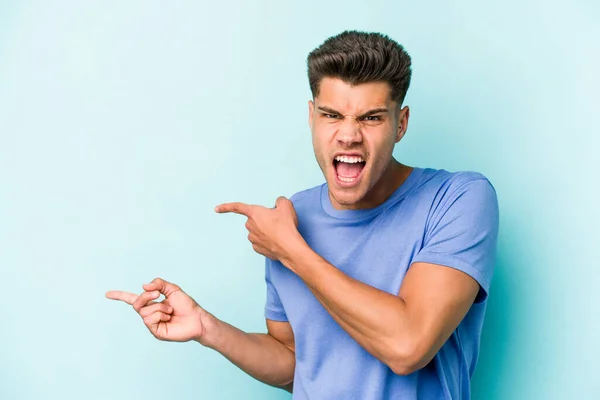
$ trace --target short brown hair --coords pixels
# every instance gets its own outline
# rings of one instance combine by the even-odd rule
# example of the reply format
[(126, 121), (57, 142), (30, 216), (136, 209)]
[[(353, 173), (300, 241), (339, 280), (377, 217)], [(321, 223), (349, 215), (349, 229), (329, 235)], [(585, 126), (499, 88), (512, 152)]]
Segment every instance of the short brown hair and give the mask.
[(307, 59), (309, 83), (313, 97), (318, 96), (320, 82), (325, 77), (338, 78), (352, 85), (371, 82), (387, 82), (390, 86), (392, 99), (398, 103), (402, 104), (410, 84), (411, 76), (411, 58), (401, 45), (384, 34), (355, 31), (345, 31), (337, 35), (329, 38), (309, 54)]

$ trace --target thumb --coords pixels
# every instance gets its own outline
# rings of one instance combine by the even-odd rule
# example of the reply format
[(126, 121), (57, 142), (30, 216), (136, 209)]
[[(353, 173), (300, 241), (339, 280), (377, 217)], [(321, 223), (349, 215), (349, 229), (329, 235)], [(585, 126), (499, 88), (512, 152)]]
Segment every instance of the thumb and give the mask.
[(282, 196), (281, 196), (276, 199), (275, 206), (276, 208), (281, 207), (287, 207), (291, 203), (286, 197)]
[(155, 278), (152, 282), (147, 284), (143, 285), (143, 289), (146, 291), (150, 291), (157, 290), (166, 297), (168, 297), (177, 291), (181, 291), (180, 287), (174, 284), (160, 278)]
[(298, 217), (292, 202), (284, 196), (281, 196), (276, 199), (275, 208), (284, 209), (288, 211), (293, 217), (295, 225), (298, 226)]

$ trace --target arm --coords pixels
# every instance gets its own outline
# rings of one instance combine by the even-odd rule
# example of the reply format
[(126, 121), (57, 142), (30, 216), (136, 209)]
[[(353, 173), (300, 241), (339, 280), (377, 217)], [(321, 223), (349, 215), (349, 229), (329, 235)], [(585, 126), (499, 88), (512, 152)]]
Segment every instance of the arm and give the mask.
[(207, 333), (200, 343), (219, 352), (238, 367), (256, 379), (264, 383), (287, 390), (291, 394), (295, 367), (294, 336), (289, 323), (267, 320), (268, 334), (246, 333), (233, 326), (215, 318), (211, 323), (207, 324)]
[(320, 257), (310, 249), (299, 247), (297, 255), (285, 264), (302, 278), (315, 296), (343, 329), (371, 354), (390, 367), (395, 373), (405, 375), (423, 367), (430, 361), (458, 325), (470, 307), (479, 289), (477, 282), (462, 272), (432, 264), (422, 263), (414, 264), (406, 275), (398, 296), (387, 293), (349, 277)]
[[(142, 317), (144, 324), (158, 340), (183, 342), (194, 340), (219, 352), (251, 376), (267, 384), (291, 391), (295, 367), (294, 338), (290, 324), (286, 322), (267, 321), (268, 334), (246, 333), (218, 319), (200, 306), (178, 286), (158, 278), (143, 286), (144, 292), (138, 296), (133, 293), (118, 291), (110, 291), (105, 295), (110, 299), (123, 301), (133, 306), (134, 310)], [(162, 294), (166, 298), (159, 302), (155, 301)]]
[(408, 374), (426, 365), (438, 351), (463, 319), (478, 295), (487, 293), (494, 265), (498, 227), (498, 208), (496, 196), (492, 186), (484, 179), (476, 179), (458, 183), (434, 207), (423, 245), (407, 272), (397, 295), (384, 292), (348, 277), (309, 248), (304, 241), (296, 238), (282, 254), (280, 261), (302, 278), (309, 288), (337, 322), (364, 348), (399, 374)]
[(460, 323), (476, 298), (481, 287), (485, 294), (489, 286), (495, 256), (498, 222), (498, 207), (495, 192), (486, 179), (473, 179), (466, 182), (458, 182), (436, 205), (429, 223), (423, 248), (413, 261), (397, 294), (390, 294), (353, 279), (346, 275), (317, 254), (307, 244), (297, 230), (297, 217), (292, 203), (284, 198), (279, 198), (274, 209), (237, 203), (225, 204), (217, 207), (217, 212), (233, 212), (247, 216), (248, 238), (257, 252), (281, 263), (300, 277), (341, 327), (369, 352), (399, 374), (409, 374), (427, 364)]

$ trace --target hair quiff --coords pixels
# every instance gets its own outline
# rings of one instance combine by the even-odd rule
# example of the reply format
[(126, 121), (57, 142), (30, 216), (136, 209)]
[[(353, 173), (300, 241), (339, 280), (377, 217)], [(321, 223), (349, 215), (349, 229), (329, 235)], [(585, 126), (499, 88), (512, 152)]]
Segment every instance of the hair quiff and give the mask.
[(309, 83), (313, 97), (317, 97), (319, 93), (319, 85), (323, 78), (338, 78), (352, 85), (371, 82), (387, 82), (391, 89), (391, 98), (399, 104), (402, 104), (410, 84), (411, 76), (411, 58), (402, 46), (387, 36), (380, 33), (374, 33), (355, 31), (345, 31), (337, 35), (329, 38), (309, 54), (307, 59)]

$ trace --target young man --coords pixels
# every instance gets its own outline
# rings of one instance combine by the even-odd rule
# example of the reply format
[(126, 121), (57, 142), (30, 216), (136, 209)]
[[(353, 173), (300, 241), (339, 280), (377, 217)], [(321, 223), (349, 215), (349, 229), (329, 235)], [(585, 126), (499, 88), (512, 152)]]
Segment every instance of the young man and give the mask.
[[(267, 303), (265, 309), (268, 334), (245, 333), (213, 316), (175, 285), (158, 278), (143, 286), (144, 293), (109, 292), (106, 297), (131, 303), (153, 335), (162, 340), (179, 341), (194, 340), (217, 351), (252, 376), (268, 384), (292, 391), (295, 399), (470, 399), (470, 379), (475, 368), (487, 296), (494, 267), (498, 226), (498, 207), (495, 191), (486, 178), (476, 173), (459, 173), (408, 167), (393, 159), (392, 152), (407, 130), (410, 109), (402, 104), (411, 79), (410, 57), (399, 44), (380, 34), (351, 31), (330, 38), (308, 56), (308, 72), (313, 98), (309, 103), (309, 118), (315, 155), (327, 183), (298, 193), (289, 200), (279, 197), (274, 208), (232, 203), (217, 206), (216, 211), (240, 213), (248, 217), (246, 225), (254, 250), (266, 257)], [(161, 292), (166, 300), (155, 302)]]

